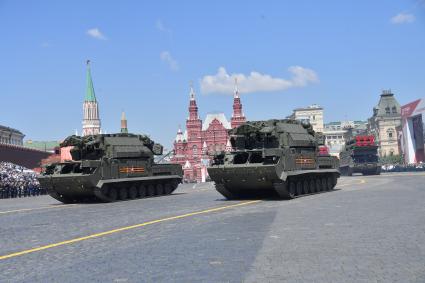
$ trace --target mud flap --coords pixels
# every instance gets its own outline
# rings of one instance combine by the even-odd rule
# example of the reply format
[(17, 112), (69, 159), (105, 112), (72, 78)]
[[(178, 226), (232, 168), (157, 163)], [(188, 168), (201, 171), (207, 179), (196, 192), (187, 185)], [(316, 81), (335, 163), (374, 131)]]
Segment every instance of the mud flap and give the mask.
[(75, 203), (75, 200), (65, 197), (56, 192), (52, 190), (48, 190), (48, 194), (55, 199), (65, 204), (70, 204)]
[(279, 183), (274, 183), (273, 185), (275, 190), (279, 196), (280, 198), (285, 199), (290, 199), (294, 197), (291, 197), (289, 193), (288, 194), (287, 182), (281, 182)]
[(112, 201), (105, 193), (105, 189), (104, 191), (103, 185), (100, 189), (97, 185), (94, 189), (94, 194), (98, 200), (102, 201), (103, 202), (110, 202)]
[(226, 199), (231, 200), (238, 199), (238, 196), (235, 194), (231, 192), (226, 188), (224, 184), (217, 184), (216, 182), (215, 186), (216, 190), (226, 198)]

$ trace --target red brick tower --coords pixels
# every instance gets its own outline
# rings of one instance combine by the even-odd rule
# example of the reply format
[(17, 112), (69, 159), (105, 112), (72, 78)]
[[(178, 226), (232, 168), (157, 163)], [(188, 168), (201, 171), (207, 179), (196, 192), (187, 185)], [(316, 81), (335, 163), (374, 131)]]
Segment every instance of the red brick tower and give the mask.
[(189, 118), (186, 120), (187, 138), (187, 155), (191, 157), (189, 161), (193, 167), (193, 179), (200, 179), (200, 166), (195, 166), (200, 164), (200, 160), (202, 156), (202, 122), (199, 118), (198, 112), (198, 108), (196, 103), (194, 90), (191, 84), (190, 91)]
[(234, 128), (246, 122), (246, 118), (243, 113), (242, 109), (242, 105), (240, 99), (238, 87), (237, 82), (237, 78), (235, 78), (235, 86), (234, 97), (233, 108), (233, 112), (231, 120), (231, 127)]

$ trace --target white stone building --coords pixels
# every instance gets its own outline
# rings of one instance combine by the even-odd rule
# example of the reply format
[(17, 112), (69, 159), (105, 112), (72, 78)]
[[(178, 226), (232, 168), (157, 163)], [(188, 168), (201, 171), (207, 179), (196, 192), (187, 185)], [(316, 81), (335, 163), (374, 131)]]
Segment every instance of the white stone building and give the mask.
[(375, 139), (379, 146), (379, 153), (381, 157), (391, 156), (400, 154), (396, 128), (401, 126), (401, 108), (393, 93), (389, 90), (384, 90), (381, 95), (378, 105), (373, 108), (373, 116), (368, 121), (368, 131), (375, 136)]
[(325, 145), (329, 148), (330, 154), (335, 156), (339, 156), (339, 153), (342, 149), (345, 144), (346, 140), (347, 129), (351, 129), (355, 132), (362, 132), (366, 131), (367, 121), (338, 121), (336, 122), (332, 122), (324, 124), (324, 129), (323, 134), (325, 138)]
[(21, 132), (20, 131), (13, 128), (8, 127), (0, 125), (0, 143), (5, 144), (17, 145), (22, 146), (23, 144), (23, 139), (25, 135)]
[(293, 114), (288, 118), (290, 118), (301, 121), (309, 122), (312, 126), (314, 131), (319, 132), (323, 132), (324, 130), (323, 113), (323, 108), (316, 104), (314, 104), (304, 108), (297, 108), (293, 110)]

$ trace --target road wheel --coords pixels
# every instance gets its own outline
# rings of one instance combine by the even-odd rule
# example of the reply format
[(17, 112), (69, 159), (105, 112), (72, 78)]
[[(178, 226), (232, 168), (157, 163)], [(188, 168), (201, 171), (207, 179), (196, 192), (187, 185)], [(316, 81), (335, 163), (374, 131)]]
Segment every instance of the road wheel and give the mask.
[(168, 184), (165, 184), (164, 189), (166, 195), (167, 193), (167, 195), (171, 193), (173, 188), (172, 189), (172, 185), (170, 183), (166, 183)]
[(327, 189), (328, 191), (332, 190), (333, 186), (333, 179), (330, 175), (327, 179)]
[(311, 179), (310, 181), (309, 192), (311, 193), (315, 193), (316, 189), (316, 183), (314, 179)]
[(289, 199), (290, 197), (291, 199), (295, 197), (296, 189), (296, 183), (294, 182), (290, 182), (288, 190)]
[(124, 200), (127, 199), (128, 195), (128, 191), (127, 188), (120, 188), (119, 191), (119, 198), (120, 200)]
[(147, 196), (154, 196), (155, 194), (155, 189), (154, 185), (150, 184), (149, 186), (148, 184), (147, 191)]
[(136, 185), (135, 187), (134, 185), (130, 187), (128, 191), (128, 195), (130, 199), (134, 199), (137, 198), (138, 194), (138, 189), (137, 191)]
[(111, 187), (108, 192), (108, 194), (107, 194), (110, 200), (112, 201), (116, 201), (118, 196), (118, 193), (116, 188), (112, 187)]
[(156, 194), (159, 195), (164, 195), (164, 186), (161, 184), (157, 184), (156, 187)]
[(322, 187), (322, 191), (326, 191), (327, 189), (327, 179), (326, 177), (322, 177), (321, 179)]
[(297, 186), (296, 191), (296, 195), (298, 196), (302, 195), (303, 191), (303, 182), (300, 180), (298, 180), (296, 186)]
[(138, 194), (140, 198), (144, 198), (145, 197), (147, 193), (146, 191), (146, 187), (142, 184), (140, 186), (139, 184), (138, 190)]
[(317, 176), (316, 183), (316, 188), (315, 192), (319, 192), (322, 191), (322, 186), (321, 179), (318, 177)]
[(303, 194), (308, 194), (309, 192), (309, 182), (308, 180), (304, 180), (303, 185)]

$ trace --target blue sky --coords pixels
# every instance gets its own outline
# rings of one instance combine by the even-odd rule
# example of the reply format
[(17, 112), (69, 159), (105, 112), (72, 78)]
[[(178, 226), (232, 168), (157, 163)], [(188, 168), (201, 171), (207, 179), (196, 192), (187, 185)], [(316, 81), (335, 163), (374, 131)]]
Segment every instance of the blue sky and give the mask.
[(189, 91), (189, 82), (193, 80), (202, 119), (209, 112), (225, 112), (229, 118), (232, 108), (231, 83), (236, 75), (239, 79), (243, 106), (247, 119), (285, 118), (294, 108), (315, 103), (325, 107), (325, 121), (352, 119), (365, 119), (369, 117), (382, 89), (392, 89), (400, 103), (404, 104), (425, 95), (425, 1), (419, 1), (160, 1), (61, 1), (0, 1), (0, 124), (20, 129), (30, 140), (58, 140), (81, 129), (82, 103), (85, 93), (85, 60), (90, 59), (92, 63), (92, 75), (99, 104), (103, 127), (108, 133), (119, 131), (121, 110), (125, 110), (130, 132), (147, 133), (155, 140), (169, 146), (180, 124), (184, 125), (187, 114)]

